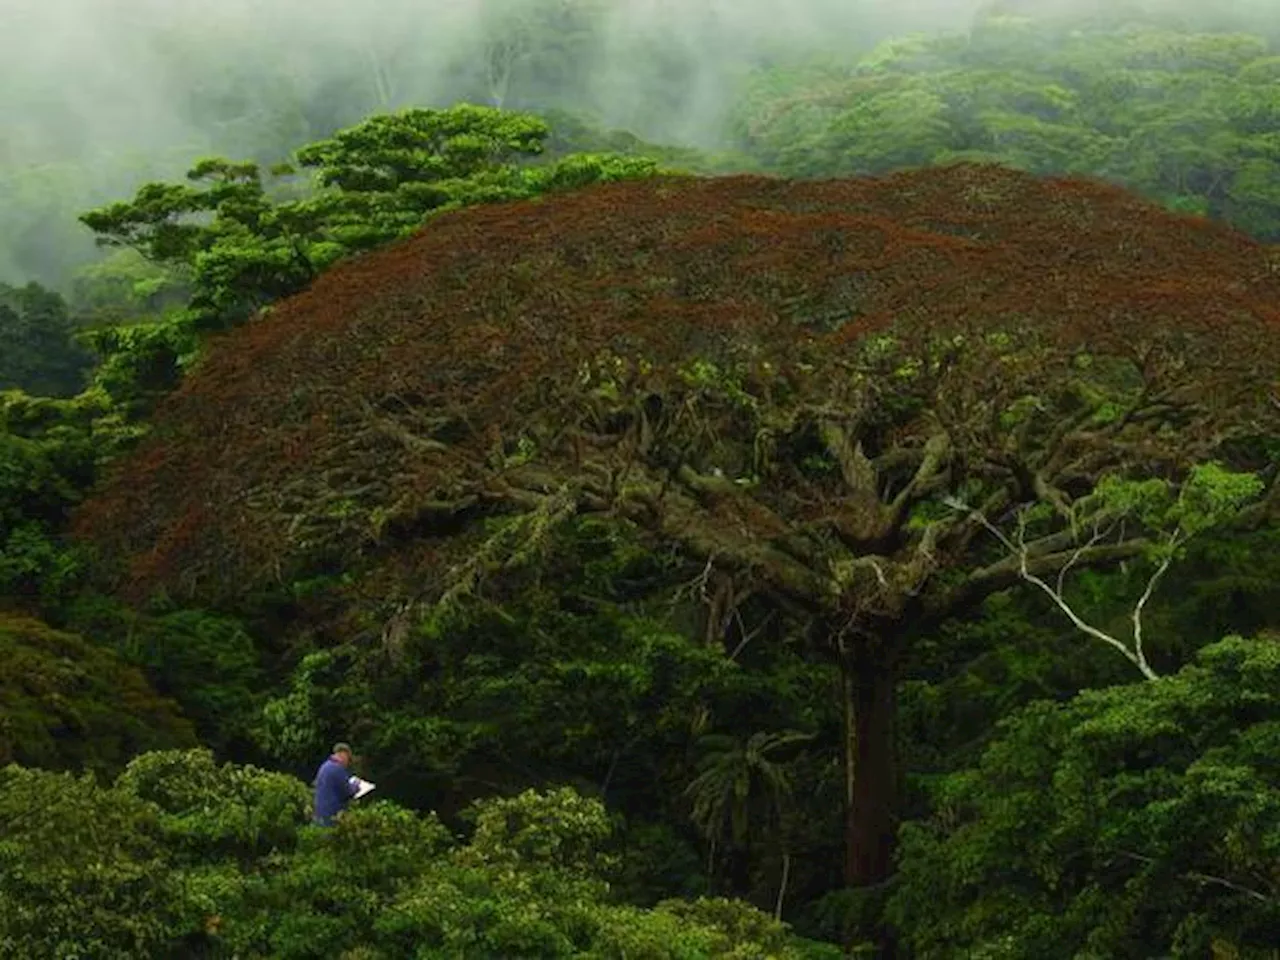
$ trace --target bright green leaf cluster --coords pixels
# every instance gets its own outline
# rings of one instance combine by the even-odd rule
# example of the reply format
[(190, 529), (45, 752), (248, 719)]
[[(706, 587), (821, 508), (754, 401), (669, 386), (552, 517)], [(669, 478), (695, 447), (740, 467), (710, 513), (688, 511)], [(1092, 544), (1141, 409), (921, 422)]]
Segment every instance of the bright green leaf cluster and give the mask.
[(1280, 938), (1280, 782), (1274, 758), (1280, 747), (1280, 637), (1231, 637), (1203, 649), (1192, 666), (1157, 682), (1085, 692), (1067, 703), (1040, 701), (1012, 716), (977, 767), (945, 778), (935, 790), (935, 818), (904, 827), (900, 880), (890, 909), (920, 958), (967, 955), (1011, 958), (1150, 955), (1207, 956), (1215, 942), (1257, 957)]
[(207, 750), (141, 755), (110, 787), (64, 775), (9, 766), (0, 780), (0, 900), (0, 950), (24, 949), (41, 955), (90, 957), (192, 955), (288, 958), (340, 955), (388, 959), (433, 956), (482, 957), (775, 957), (782, 960), (839, 956), (839, 950), (794, 939), (785, 927), (743, 903), (720, 900), (665, 902), (647, 911), (613, 902), (593, 851), (611, 832), (603, 806), (566, 789), (485, 802), (475, 808), (476, 831), (468, 843), (453, 838), (434, 815), (420, 816), (384, 802), (353, 808), (330, 830), (303, 825), (307, 790), (298, 780), (248, 767), (215, 764)]

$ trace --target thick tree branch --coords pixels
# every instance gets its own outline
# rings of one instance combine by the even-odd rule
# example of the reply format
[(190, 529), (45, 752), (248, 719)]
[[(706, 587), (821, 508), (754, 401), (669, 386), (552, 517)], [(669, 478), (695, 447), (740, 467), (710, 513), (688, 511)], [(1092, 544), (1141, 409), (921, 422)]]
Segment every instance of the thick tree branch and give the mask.
[[(838, 591), (833, 579), (820, 574), (808, 563), (794, 556), (791, 548), (800, 549), (788, 527), (758, 501), (743, 494), (731, 481), (698, 473), (685, 465), (676, 471), (681, 482), (672, 486), (642, 475), (633, 477), (608, 505), (609, 510), (657, 528), (662, 537), (679, 544), (695, 558), (717, 558), (727, 567), (753, 573), (785, 596), (809, 609), (835, 604)], [(735, 507), (750, 512), (739, 523), (699, 501), (707, 496), (727, 502), (730, 514)]]
[(861, 443), (852, 440), (845, 429), (832, 420), (823, 420), (820, 425), (820, 430), (823, 441), (840, 466), (842, 477), (852, 493), (864, 497), (877, 497), (877, 473), (870, 459), (865, 456)]
[(904, 522), (912, 506), (935, 489), (943, 476), (951, 450), (950, 438), (944, 431), (931, 435), (925, 444), (923, 457), (913, 477), (889, 505), (890, 516), (889, 520), (894, 530)]
[[(960, 584), (929, 596), (925, 603), (925, 615), (932, 622), (970, 610), (992, 595), (1008, 588), (1023, 580), (1019, 557), (1012, 556), (974, 571)], [(1151, 545), (1147, 539), (1135, 538), (1116, 544), (1100, 544), (1082, 553), (1076, 561), (1094, 568), (1113, 565), (1142, 556)], [(1077, 553), (1074, 549), (1028, 557), (1027, 568), (1036, 575), (1048, 575), (1057, 571)]]

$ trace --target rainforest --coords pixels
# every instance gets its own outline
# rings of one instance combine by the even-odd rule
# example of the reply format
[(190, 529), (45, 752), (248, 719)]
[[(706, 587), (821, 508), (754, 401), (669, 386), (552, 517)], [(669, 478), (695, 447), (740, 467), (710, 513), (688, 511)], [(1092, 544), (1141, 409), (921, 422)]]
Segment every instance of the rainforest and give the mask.
[[(680, 3), (645, 0), (370, 0), (366, 3), (13, 2), (0, 32), (0, 922), (0, 958), (404, 958), (1258, 960), (1280, 957), (1280, 15), (1269, 2), (1032, 0)], [(317, 770), (335, 752), (376, 789), (315, 824)]]

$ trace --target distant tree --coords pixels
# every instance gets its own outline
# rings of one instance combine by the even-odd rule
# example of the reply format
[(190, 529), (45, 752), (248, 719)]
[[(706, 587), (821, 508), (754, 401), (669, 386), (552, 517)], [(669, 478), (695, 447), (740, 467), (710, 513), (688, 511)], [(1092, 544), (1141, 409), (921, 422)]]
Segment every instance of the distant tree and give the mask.
[(463, 73), (477, 72), (488, 102), (497, 107), (528, 109), (587, 104), (592, 98), (590, 73), (603, 46), (608, 26), (608, 6), (596, 0), (483, 0), (477, 6), (474, 40), (464, 45), (458, 68)]
[(62, 397), (74, 395), (83, 387), (93, 359), (91, 354), (74, 339), (76, 328), (62, 296), (33, 282), (23, 287), (12, 287), (0, 283), (0, 389), (19, 389), (36, 395)]
[(818, 60), (757, 71), (735, 109), (731, 124), (739, 146), (773, 171), (802, 176), (878, 174), (906, 167), (966, 161), (999, 162), (1041, 174), (1086, 174), (1120, 182), (1176, 210), (1224, 218), (1266, 240), (1280, 239), (1279, 159), (1267, 132), (1275, 129), (1274, 51), (1262, 36), (1174, 30), (1152, 18), (1108, 10), (1083, 18), (1072, 4), (1055, 16), (1049, 6), (1035, 1), (1036, 17), (981, 15), (967, 34), (890, 39), (855, 61)]
[(101, 188), (111, 189), (123, 165), (105, 160), (95, 165), (61, 162), (56, 146), (42, 144), (29, 153), (20, 149), (13, 159), (0, 165), (0, 210), (4, 211), (3, 233), (0, 237), (0, 282), (19, 284), (32, 280), (46, 286), (61, 288), (75, 269), (96, 258), (92, 238), (75, 219), (78, 211), (102, 196)]

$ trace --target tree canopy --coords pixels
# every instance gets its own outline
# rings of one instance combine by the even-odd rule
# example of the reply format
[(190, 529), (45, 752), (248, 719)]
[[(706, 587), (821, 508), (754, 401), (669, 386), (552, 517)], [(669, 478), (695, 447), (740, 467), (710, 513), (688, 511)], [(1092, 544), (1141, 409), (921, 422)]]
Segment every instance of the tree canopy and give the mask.
[(65, 302), (58, 294), (35, 283), (18, 288), (0, 284), (0, 390), (19, 389), (40, 396), (69, 396), (78, 393), (83, 386), (92, 360), (90, 352), (74, 340), (74, 326)]
[(1280, 197), (1275, 188), (1280, 161), (1275, 144), (1277, 59), (1274, 46), (1261, 36), (1244, 33), (1198, 33), (1126, 14), (1082, 21), (1074, 10), (1058, 19), (1003, 16), (981, 17), (970, 32), (892, 38), (859, 58), (829, 62), (813, 59), (757, 71), (734, 111), (735, 144), (771, 169), (799, 176), (845, 176), (963, 160), (994, 161), (1043, 174), (1085, 174), (1119, 182), (1175, 209), (1213, 215), (1269, 241), (1280, 239)]
[(444, 216), (413, 240), (345, 265), (218, 347), (161, 411), (155, 432), (80, 517), (80, 531), (123, 567), (123, 590), (229, 601), (235, 591), (336, 568), (369, 577), (412, 618), (481, 588), (490, 574), (537, 559), (550, 531), (576, 514), (602, 513), (705, 563), (809, 629), (847, 673), (848, 766), (858, 770), (848, 810), (847, 879), (873, 883), (887, 876), (894, 816), (893, 694), (909, 625), (937, 621), (1027, 577), (1122, 561), (1156, 561), (1171, 518), (1189, 532), (1241, 508), (1262, 486), (1235, 486), (1229, 469), (1186, 503), (1151, 496), (1191, 483), (1196, 465), (1219, 457), (1247, 473), (1267, 465), (1259, 444), (1274, 424), (1279, 278), (1269, 250), (1219, 225), (1161, 212), (1118, 189), (1089, 181), (1043, 180), (1003, 168), (963, 165), (872, 180), (802, 183), (746, 177), (701, 180), (662, 178), (599, 187), (547, 201), (480, 207)]
[[(432, 212), (475, 203), (517, 198), (597, 181), (647, 175), (656, 165), (648, 158), (601, 155), (571, 155), (534, 168), (517, 162), (540, 155), (551, 128), (539, 117), (464, 104), (441, 110), (419, 108), (375, 116), (296, 151), (296, 167), (281, 163), (268, 172), (285, 180), (272, 185), (258, 164), (209, 157), (188, 171), (189, 185), (159, 182), (142, 185), (132, 201), (115, 203), (81, 216), (103, 245), (134, 248), (154, 262), (184, 267), (191, 272), (191, 309), (196, 325), (215, 328), (244, 320), (263, 306), (302, 289), (339, 258), (414, 233)], [(295, 172), (311, 173), (314, 184), (292, 182)]]
[[(404, 525), (427, 534), (450, 514), (552, 508), (566, 486), (574, 509), (607, 503), (642, 518), (661, 492), (685, 543), (703, 542), (799, 597), (825, 596), (828, 577), (901, 539), (911, 559), (930, 528), (930, 545), (946, 545), (939, 526), (973, 535), (971, 520), (918, 521), (911, 509), (945, 489), (977, 504), (987, 483), (991, 514), (1038, 499), (1059, 513), (1100, 506), (1094, 484), (1139, 468), (1174, 479), (1197, 461), (1263, 435), (1274, 411), (1269, 360), (1280, 278), (1269, 250), (1201, 219), (1164, 216), (1121, 191), (1085, 181), (1043, 181), (999, 168), (960, 166), (875, 180), (806, 184), (748, 178), (648, 181), (580, 193), (551, 202), (476, 209), (443, 218), (412, 241), (334, 272), (215, 350), (167, 405), (157, 433), (85, 516), (85, 529), (132, 567), (137, 587), (219, 591), (208, 564), (234, 562), (244, 577), (270, 577), (281, 563), (318, 557), (331, 545), (358, 556)], [(696, 522), (709, 504), (742, 515), (753, 546)], [(807, 441), (816, 462), (767, 455)], [(183, 444), (222, 438), (210, 456), (186, 457)], [(806, 530), (797, 543), (781, 530), (797, 522)], [(205, 514), (206, 501), (236, 505)]]
[(0, 614), (0, 704), (4, 707), (0, 727), (0, 762), (24, 764), (48, 769), (117, 772), (136, 754), (149, 749), (193, 746), (194, 732), (173, 701), (160, 697), (137, 668), (76, 635), (60, 631), (27, 617)]

